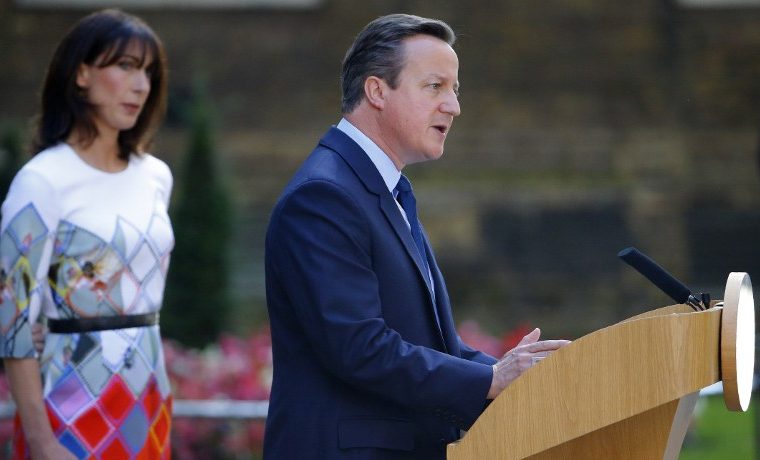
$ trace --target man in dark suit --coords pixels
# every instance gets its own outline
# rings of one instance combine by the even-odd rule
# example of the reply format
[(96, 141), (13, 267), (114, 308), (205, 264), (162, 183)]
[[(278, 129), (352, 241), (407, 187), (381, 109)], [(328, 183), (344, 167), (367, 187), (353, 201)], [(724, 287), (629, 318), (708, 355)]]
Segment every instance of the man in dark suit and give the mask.
[(343, 119), (325, 135), (285, 189), (273, 211), (266, 239), (266, 285), (274, 355), (274, 375), (265, 435), (264, 458), (276, 459), (445, 459), (445, 446), (471, 425), (492, 398), (533, 363), (563, 345), (566, 341), (538, 341), (538, 329), (524, 338), (520, 345), (499, 360), (465, 346), (456, 333), (444, 279), (418, 220), (410, 183), (400, 172), (405, 165), (439, 158), (454, 118), (459, 115), (457, 55), (452, 48), (454, 33), (444, 22), (407, 15), (389, 15), (373, 21), (358, 35), (343, 62)]

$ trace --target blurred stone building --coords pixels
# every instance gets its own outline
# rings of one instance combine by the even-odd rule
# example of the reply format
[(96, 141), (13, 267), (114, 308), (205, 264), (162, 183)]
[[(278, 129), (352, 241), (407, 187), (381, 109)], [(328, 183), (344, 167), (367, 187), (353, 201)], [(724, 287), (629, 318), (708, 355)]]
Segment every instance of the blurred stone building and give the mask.
[[(409, 167), (421, 206), (420, 212), (446, 276), (457, 319), (476, 318), (496, 332), (523, 322), (541, 325), (550, 334), (574, 337), (644, 310), (673, 302), (615, 257), (624, 246), (637, 246), (697, 291), (708, 291), (720, 299), (728, 271), (748, 271), (760, 283), (760, 10), (758, 0), (518, 1), (399, 1), (310, 0), (132, 1), (115, 3), (145, 18), (164, 39), (170, 59), (171, 91), (169, 115), (154, 151), (178, 171), (187, 134), (181, 115), (196, 79), (204, 78), (217, 110), (218, 152), (236, 202), (233, 287), (240, 314), (236, 328), (264, 318), (263, 239), (270, 208), (287, 179), (327, 127), (339, 120), (339, 62), (356, 33), (371, 19), (394, 11), (442, 18), (458, 31), (462, 114), (455, 123), (442, 161)], [(69, 26), (101, 1), (0, 0), (0, 123), (22, 125), (33, 115), (44, 70), (56, 43)]]

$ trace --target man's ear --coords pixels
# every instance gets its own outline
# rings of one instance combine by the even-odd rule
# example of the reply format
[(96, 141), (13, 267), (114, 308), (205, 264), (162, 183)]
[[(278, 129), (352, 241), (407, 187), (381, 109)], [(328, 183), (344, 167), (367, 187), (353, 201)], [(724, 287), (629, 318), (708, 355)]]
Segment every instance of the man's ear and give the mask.
[(76, 84), (79, 88), (86, 89), (90, 86), (90, 66), (83, 63), (79, 65), (77, 71), (76, 80)]
[(364, 85), (365, 97), (370, 105), (376, 109), (381, 110), (384, 108), (387, 94), (390, 89), (386, 82), (381, 78), (374, 76), (370, 76), (365, 80)]

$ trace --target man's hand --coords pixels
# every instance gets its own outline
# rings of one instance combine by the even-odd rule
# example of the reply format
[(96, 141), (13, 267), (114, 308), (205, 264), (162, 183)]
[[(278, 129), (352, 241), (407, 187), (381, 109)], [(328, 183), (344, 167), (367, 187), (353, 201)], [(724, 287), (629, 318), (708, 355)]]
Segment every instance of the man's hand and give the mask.
[(488, 399), (494, 399), (513, 381), (531, 367), (554, 351), (571, 342), (567, 340), (552, 340), (538, 341), (541, 331), (537, 328), (522, 338), (516, 347), (508, 351), (494, 366), (494, 373), (492, 383), (487, 396)]

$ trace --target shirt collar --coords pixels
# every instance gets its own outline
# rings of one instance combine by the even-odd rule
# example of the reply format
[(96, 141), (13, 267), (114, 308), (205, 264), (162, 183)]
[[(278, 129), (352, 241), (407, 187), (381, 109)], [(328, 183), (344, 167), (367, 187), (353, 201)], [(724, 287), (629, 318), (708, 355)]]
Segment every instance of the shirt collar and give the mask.
[(381, 149), (368, 137), (346, 119), (342, 118), (336, 127), (347, 135), (361, 147), (370, 159), (377, 169), (391, 194), (396, 186), (401, 176), (401, 173), (387, 154)]

